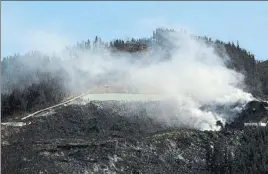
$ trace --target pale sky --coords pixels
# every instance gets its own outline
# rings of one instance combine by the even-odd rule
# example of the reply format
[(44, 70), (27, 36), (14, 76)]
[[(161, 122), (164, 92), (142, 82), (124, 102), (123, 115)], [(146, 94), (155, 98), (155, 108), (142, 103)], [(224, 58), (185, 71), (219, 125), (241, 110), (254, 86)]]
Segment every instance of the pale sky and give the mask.
[(69, 45), (73, 45), (80, 41), (89, 39), (93, 40), (96, 35), (107, 41), (117, 38), (132, 38), (147, 37), (151, 36), (153, 31), (156, 27), (165, 26), (176, 29), (181, 27), (189, 29), (198, 35), (204, 35), (225, 41), (239, 41), (241, 47), (245, 48), (255, 54), (257, 59), (268, 59), (268, 2), (247, 1), (241, 2), (222, 1), (208, 2), (203, 1), (196, 2), (164, 1), (160, 2), (154, 1), (141, 2), (143, 1), (124, 2), (108, 1), (104, 2), (98, 1), (93, 2), (87, 1), (54, 1), (40, 2), (36, 1), (28, 2), (18, 2), (20, 1), (8, 2), (1, 2), (1, 58), (16, 53), (23, 53), (32, 49), (43, 49), (58, 48)]

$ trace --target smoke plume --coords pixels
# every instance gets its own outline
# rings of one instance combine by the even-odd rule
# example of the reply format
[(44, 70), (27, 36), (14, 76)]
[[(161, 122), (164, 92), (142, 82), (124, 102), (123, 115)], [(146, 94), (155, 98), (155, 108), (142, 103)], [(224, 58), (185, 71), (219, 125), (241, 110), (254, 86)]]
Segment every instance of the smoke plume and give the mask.
[[(114, 53), (110, 50), (106, 48), (94, 51), (88, 51), (76, 50), (74, 58), (68, 51), (58, 52), (51, 61), (49, 66), (42, 66), (36, 61), (30, 61), (26, 59), (28, 68), (32, 69), (37, 67), (43, 71), (56, 72), (60, 69), (64, 70), (64, 75), (66, 88), (72, 93), (80, 93), (92, 89), (97, 89), (107, 84), (118, 88), (118, 92), (127, 91), (130, 93), (152, 93), (170, 96), (170, 100), (162, 103), (158, 109), (162, 111), (156, 113), (151, 106), (146, 109), (149, 116), (164, 122), (170, 126), (184, 126), (204, 130), (213, 130), (217, 129), (215, 124), (218, 119), (225, 123), (233, 119), (243, 106), (244, 104), (253, 99), (252, 95), (243, 91), (244, 82), (244, 78), (242, 74), (226, 67), (226, 59), (227, 55), (222, 58), (216, 52), (213, 45), (209, 45), (186, 32), (172, 32), (168, 34), (162, 34), (168, 45), (169, 51), (151, 46), (149, 51), (140, 54)], [(62, 42), (63, 39), (56, 38)], [(53, 43), (53, 39), (49, 42)], [(168, 58), (164, 57), (168, 54)]]

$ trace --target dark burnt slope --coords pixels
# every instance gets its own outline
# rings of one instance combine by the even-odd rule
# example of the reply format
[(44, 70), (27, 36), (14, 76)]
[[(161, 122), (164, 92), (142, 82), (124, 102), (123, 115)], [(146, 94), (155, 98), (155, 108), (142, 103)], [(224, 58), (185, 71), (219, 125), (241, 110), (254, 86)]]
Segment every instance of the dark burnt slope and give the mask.
[[(94, 163), (102, 163), (102, 161), (108, 165), (108, 155), (113, 156), (115, 152), (115, 142), (120, 141), (121, 145), (128, 143), (135, 145), (152, 133), (165, 129), (160, 123), (156, 123), (151, 119), (140, 113), (133, 113), (133, 115), (120, 115), (113, 112), (112, 108), (108, 109), (99, 109), (93, 104), (89, 104), (85, 106), (73, 105), (56, 109), (53, 115), (46, 117), (32, 118), (28, 120), (31, 124), (20, 129), (20, 131), (4, 129), (2, 135), (9, 134), (6, 132), (13, 133), (5, 138), (12, 145), (2, 146), (2, 159), (6, 159), (2, 163), (2, 173), (35, 173), (40, 170), (42, 171), (46, 170), (53, 173), (62, 172), (66, 173), (78, 171), (83, 172), (84, 168), (88, 166), (92, 168)], [(33, 168), (31, 163), (34, 163)]]
[[(84, 106), (82, 105), (72, 105), (59, 108), (55, 110), (55, 113), (50, 116), (40, 117), (35, 117), (29, 118), (28, 122), (32, 122), (32, 124), (28, 125), (27, 128), (23, 129), (20, 133), (25, 137), (38, 140), (39, 138), (43, 139), (60, 138), (69, 138), (73, 137), (78, 138), (86, 137), (91, 138), (103, 138), (99, 136), (101, 135), (104, 139), (110, 136), (126, 136), (120, 134), (123, 133), (134, 137), (159, 130), (165, 128), (158, 123), (157, 123), (152, 119), (148, 117), (141, 111), (130, 113), (128, 111), (128, 115), (120, 115), (114, 111), (114, 107), (113, 108), (101, 108), (92, 103), (90, 103)], [(122, 105), (118, 104), (116, 107), (121, 107)], [(118, 135), (116, 134), (118, 131)]]
[[(141, 113), (133, 113), (133, 115), (120, 115), (115, 113), (110, 109), (99, 109), (93, 104), (89, 104), (84, 106), (73, 105), (57, 109), (52, 116), (35, 118), (29, 120), (33, 124), (21, 128), (17, 133), (14, 129), (13, 135), (8, 135), (7, 141), (11, 144), (6, 146), (2, 146), (2, 159), (6, 159), (2, 163), (2, 173), (34, 173), (47, 170), (48, 173), (55, 173), (62, 172), (64, 173), (75, 172), (93, 171), (96, 164), (100, 174), (104, 169), (112, 167), (111, 170), (120, 172), (121, 169), (117, 169), (109, 165), (110, 158), (116, 158), (113, 156), (117, 155), (125, 160), (120, 162), (125, 171), (120, 173), (135, 171), (135, 168), (140, 168), (140, 165), (146, 165), (145, 161), (139, 161), (147, 159), (142, 152), (150, 153), (148, 161), (161, 161), (156, 159), (156, 155), (150, 147), (146, 145), (146, 138), (153, 133), (167, 129), (159, 123), (156, 123)], [(157, 171), (156, 164), (152, 164), (153, 170)], [(140, 149), (136, 146), (144, 146), (145, 149)], [(7, 132), (11, 132), (11, 130), (3, 130)]]
[(63, 107), (56, 109), (54, 114), (48, 116), (28, 118), (27, 122), (32, 124), (21, 127), (14, 127), (2, 126), (2, 161), (1, 173), (101, 173), (105, 172), (110, 173), (114, 172), (119, 173), (238, 173), (267, 172), (267, 160), (268, 149), (266, 145), (268, 142), (268, 128), (236, 130), (232, 129), (225, 129), (219, 132), (171, 128), (165, 127), (163, 123), (150, 119), (142, 109), (138, 112), (133, 111), (132, 113), (117, 112), (124, 109), (120, 103), (114, 103), (112, 108), (105, 108), (100, 107), (108, 103), (90, 103), (84, 106), (78, 105), (72, 105)]

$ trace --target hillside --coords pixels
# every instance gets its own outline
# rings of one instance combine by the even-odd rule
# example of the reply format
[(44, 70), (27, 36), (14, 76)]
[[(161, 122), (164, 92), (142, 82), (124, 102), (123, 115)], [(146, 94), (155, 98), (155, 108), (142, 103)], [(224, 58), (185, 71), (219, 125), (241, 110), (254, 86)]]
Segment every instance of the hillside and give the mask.
[[(58, 64), (62, 63), (56, 57), (52, 57), (36, 51), (21, 55), (17, 54), (4, 59), (1, 61), (2, 67), (2, 86), (1, 90), (2, 100), (2, 119), (6, 118), (9, 115), (16, 115), (15, 112), (32, 112), (46, 106), (52, 105), (62, 100), (69, 95), (69, 93), (63, 84), (71, 78), (72, 78), (65, 69), (60, 66), (54, 69), (51, 68)], [(232, 43), (225, 43), (218, 40), (213, 41), (212, 39), (205, 37), (199, 37), (197, 38), (203, 40), (209, 45), (213, 45), (219, 55), (224, 56), (225, 51), (231, 60), (227, 62), (227, 66), (240, 72), (245, 75), (245, 90), (259, 97), (264, 97), (268, 95), (267, 88), (268, 79), (266, 78), (268, 73), (267, 66), (267, 61), (260, 62), (255, 59), (254, 55)], [(146, 39), (132, 39), (128, 41), (118, 40), (108, 43), (103, 42), (98, 36), (91, 44), (90, 40), (76, 44), (76, 46), (66, 49), (74, 60), (77, 55), (77, 51), (91, 51), (95, 52), (104, 49), (108, 49), (115, 53), (116, 52), (129, 52), (141, 60), (143, 56), (137, 56), (138, 51), (139, 52), (153, 55), (158, 53), (160, 49), (162, 55), (168, 59), (169, 50), (173, 46), (162, 36), (166, 33), (174, 32), (174, 30), (162, 29), (157, 29), (153, 33), (153, 37)], [(85, 76), (85, 78), (84, 86), (89, 85), (92, 81), (86, 72), (84, 72), (78, 69), (74, 69), (72, 73), (81, 77)], [(36, 58), (39, 62), (29, 67), (27, 62), (36, 62)], [(102, 83), (100, 80), (102, 77), (98, 76), (98, 83)]]
[(260, 79), (262, 86), (263, 93), (267, 96), (268, 94), (268, 85), (267, 81), (268, 81), (267, 79), (268, 75), (267, 71), (268, 73), (268, 60), (262, 62), (258, 62), (257, 66), (260, 78)]
[[(194, 98), (182, 100), (187, 107), (187, 101), (201, 100), (208, 101), (209, 105), (199, 106), (195, 111), (198, 117), (200, 112), (205, 113), (207, 117), (215, 119), (210, 113), (221, 115), (226, 113), (235, 114), (230, 123), (223, 125), (220, 120), (211, 123), (221, 131), (215, 131), (211, 130), (203, 131), (185, 124), (178, 124), (182, 118), (188, 119), (187, 115), (180, 117), (173, 113), (173, 107), (167, 107), (167, 114), (161, 110), (165, 102), (152, 102), (88, 101), (84, 104), (74, 103), (66, 103), (24, 119), (21, 118), (33, 112), (58, 104), (91, 89), (99, 92), (109, 82), (118, 90), (128, 90), (135, 91), (137, 86), (125, 83), (125, 71), (109, 71), (103, 74), (98, 72), (89, 62), (99, 63), (93, 59), (100, 59), (109, 52), (115, 63), (120, 63), (120, 58), (126, 57), (128, 62), (140, 66), (159, 64), (172, 61), (172, 54), (177, 45), (170, 41), (169, 36), (176, 31), (167, 29), (156, 29), (151, 38), (133, 39), (126, 41), (118, 39), (110, 42), (103, 42), (100, 37), (96, 37), (94, 41), (87, 40), (65, 50), (70, 59), (60, 59), (55, 55), (48, 55), (35, 51), (22, 55), (16, 54), (2, 60), (1, 121), (20, 124), (25, 126), (7, 125), (2, 125), (1, 131), (2, 163), (1, 173), (131, 173), (135, 174), (142, 173), (267, 173), (268, 163), (267, 159), (268, 127), (244, 127), (245, 122), (268, 120), (268, 103), (263, 101), (233, 100), (237, 103), (229, 103), (222, 99), (216, 104), (207, 99), (212, 96), (202, 96), (206, 89), (199, 86), (188, 86), (194, 89), (198, 88), (200, 98)], [(228, 69), (223, 68), (221, 63), (213, 62), (207, 67), (215, 65), (222, 69), (223, 77), (229, 80), (229, 69), (241, 72), (244, 76), (244, 84), (235, 84), (232, 77), (229, 83), (234, 83), (235, 89), (242, 89), (239, 94), (251, 94), (255, 97), (266, 100), (268, 95), (268, 61), (261, 62), (256, 60), (253, 54), (242, 48), (237, 44), (224, 42), (205, 37), (190, 36), (195, 39), (204, 42), (209, 51), (212, 46), (215, 51), (223, 60)], [(230, 87), (212, 78), (216, 83), (211, 86), (203, 86), (219, 92), (212, 87)], [(150, 71), (148, 77), (153, 79), (156, 71)], [(153, 93), (151, 86), (143, 86), (144, 91), (148, 90)], [(109, 64), (104, 64), (105, 60), (101, 63), (103, 69), (107, 68)], [(134, 69), (134, 74), (140, 73), (143, 69)], [(122, 64), (124, 70), (128, 70), (132, 68)], [(200, 76), (194, 74), (180, 77), (190, 77)], [(189, 122), (203, 122), (194, 118)], [(153, 87), (157, 90), (159, 83), (154, 83)], [(86, 56), (86, 62), (80, 60), (82, 56)], [(164, 115), (160, 120), (153, 116)], [(182, 115), (188, 113), (188, 107)], [(230, 71), (238, 79), (234, 71)], [(207, 82), (202, 79), (200, 84)], [(138, 79), (144, 76), (134, 76)], [(113, 63), (110, 67), (117, 67)], [(89, 72), (90, 67), (95, 69)], [(170, 78), (163, 76), (165, 80)]]
[[(228, 128), (218, 132), (212, 131), (201, 131), (192, 129), (171, 127), (167, 127), (151, 118), (147, 116), (145, 112), (132, 110), (132, 112), (119, 114), (113, 110), (123, 111), (126, 107), (129, 109), (136, 104), (143, 108), (150, 104), (132, 103), (111, 103), (113, 107), (109, 108), (103, 106), (110, 104), (106, 102), (93, 102), (86, 105), (70, 105), (57, 108), (47, 116), (41, 116), (31, 117), (26, 120), (28, 125), (22, 127), (2, 126), (2, 151), (1, 155), (2, 159), (2, 164), (1, 173), (74, 173), (181, 173), (267, 173), (267, 157), (268, 149), (266, 145), (268, 142), (268, 128), (247, 128), (243, 130), (231, 129)], [(158, 103), (150, 103), (157, 108)]]

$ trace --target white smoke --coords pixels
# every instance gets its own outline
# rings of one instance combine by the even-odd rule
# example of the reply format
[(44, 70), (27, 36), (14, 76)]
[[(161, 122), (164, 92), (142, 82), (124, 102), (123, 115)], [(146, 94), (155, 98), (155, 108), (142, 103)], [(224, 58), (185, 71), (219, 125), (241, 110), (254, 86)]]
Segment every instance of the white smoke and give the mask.
[[(253, 99), (252, 95), (243, 91), (239, 86), (243, 86), (244, 75), (227, 68), (223, 59), (216, 54), (214, 49), (203, 42), (194, 38), (191, 36), (184, 33), (177, 33), (168, 38), (171, 43), (176, 46), (172, 54), (172, 60), (156, 64), (152, 64), (146, 67), (135, 69), (131, 72), (131, 82), (135, 84), (140, 90), (151, 91), (155, 90), (161, 93), (168, 94), (172, 94), (174, 97), (173, 105), (175, 105), (178, 118), (174, 124), (181, 124), (200, 129), (217, 129), (215, 124), (218, 119), (224, 122), (237, 114), (237, 107), (231, 111), (227, 112), (217, 113), (213, 107), (208, 107), (207, 110), (201, 110), (200, 107), (206, 105), (216, 105), (231, 106), (239, 103), (241, 108), (244, 104)], [(233, 108), (226, 108), (230, 110)]]
[[(76, 51), (76, 58), (71, 57), (66, 51), (56, 55), (59, 59), (52, 60), (53, 65), (44, 70), (53, 71), (60, 67), (66, 71), (68, 78), (67, 87), (72, 92), (84, 91), (91, 88), (106, 84), (121, 86), (123, 88), (131, 88), (132, 92), (145, 93), (153, 93), (164, 94), (172, 96), (171, 100), (167, 103), (161, 105), (162, 112), (157, 113), (151, 112), (150, 116), (165, 122), (171, 126), (184, 126), (204, 130), (208, 129), (213, 130), (217, 129), (215, 124), (218, 119), (224, 122), (234, 118), (244, 104), (253, 99), (252, 95), (243, 91), (242, 89), (244, 78), (242, 74), (227, 68), (224, 59), (218, 56), (213, 47), (208, 45), (192, 36), (184, 32), (175, 32), (163, 36), (169, 43), (172, 47), (170, 54), (170, 59), (164, 61), (165, 50), (158, 50), (157, 54), (151, 54), (147, 52), (141, 55), (136, 56), (124, 53), (113, 54), (110, 50), (104, 49), (95, 52), (89, 51)], [(64, 39), (56, 37), (57, 40), (46, 41), (46, 43), (53, 43), (53, 49), (57, 48), (57, 42), (58, 40), (61, 46)], [(228, 106), (219, 111), (216, 106)], [(153, 109), (147, 108), (148, 113)], [(77, 73), (77, 70), (84, 73)], [(204, 105), (206, 108), (201, 109)]]

